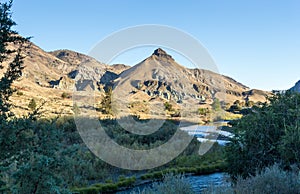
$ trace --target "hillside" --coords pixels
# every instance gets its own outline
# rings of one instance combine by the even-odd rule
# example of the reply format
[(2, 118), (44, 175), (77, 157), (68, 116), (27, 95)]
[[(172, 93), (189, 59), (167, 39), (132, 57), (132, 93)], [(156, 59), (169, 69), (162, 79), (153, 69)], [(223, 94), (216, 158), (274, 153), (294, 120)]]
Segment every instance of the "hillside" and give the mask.
[[(115, 104), (118, 110), (119, 117), (130, 114), (136, 114), (142, 117), (155, 117), (158, 115), (166, 116), (163, 103), (169, 102), (174, 109), (173, 113), (177, 111), (186, 112), (186, 117), (198, 117), (197, 113), (199, 108), (204, 107), (209, 107), (215, 97), (225, 104), (231, 104), (237, 100), (242, 101), (251, 101), (256, 102), (261, 101), (265, 101), (265, 96), (269, 93), (258, 90), (253, 90), (229, 77), (218, 74), (207, 70), (199, 69), (189, 69), (179, 64), (168, 54), (163, 50), (159, 48), (149, 57), (132, 67), (124, 71), (118, 76), (108, 82), (114, 89), (114, 99), (118, 99)], [(151, 107), (146, 109), (143, 107)]]
[[(213, 98), (217, 98), (225, 104), (231, 104), (237, 100), (242, 101), (263, 101), (267, 92), (257, 90), (253, 90), (229, 77), (218, 74), (207, 70), (197, 69), (189, 69), (179, 64), (168, 54), (164, 50), (160, 49), (155, 50), (153, 54), (133, 67), (127, 66), (123, 64), (108, 65), (100, 62), (89, 56), (69, 50), (59, 50), (50, 52), (46, 52), (34, 44), (28, 49), (25, 61), (25, 68), (21, 79), (13, 85), (20, 91), (12, 96), (11, 100), (16, 104), (15, 109), (16, 114), (19, 115), (29, 111), (28, 106), (30, 100), (34, 98), (38, 105), (45, 101), (47, 102), (44, 106), (44, 116), (67, 115), (73, 114), (73, 107), (72, 94), (75, 88), (79, 89), (81, 87), (80, 83), (90, 82), (95, 95), (96, 102), (95, 107), (99, 106), (104, 94), (104, 89), (113, 86), (113, 96), (118, 107), (123, 116), (127, 114), (134, 114), (144, 118), (166, 116), (166, 113), (163, 107), (166, 102), (170, 103), (174, 110), (186, 110), (197, 113), (198, 107), (209, 107), (213, 100)], [(98, 116), (103, 116), (102, 112), (97, 112)], [(172, 114), (171, 110), (168, 114)]]
[(295, 85), (291, 88), (289, 90), (300, 93), (300, 79), (299, 81), (295, 83)]

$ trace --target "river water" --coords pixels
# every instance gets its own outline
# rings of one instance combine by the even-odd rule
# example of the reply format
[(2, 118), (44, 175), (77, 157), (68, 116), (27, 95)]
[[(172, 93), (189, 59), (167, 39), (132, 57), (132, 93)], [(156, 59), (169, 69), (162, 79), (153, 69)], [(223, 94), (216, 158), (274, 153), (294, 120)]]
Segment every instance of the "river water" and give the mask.
[(230, 141), (224, 140), (219, 140), (218, 137), (221, 136), (226, 138), (230, 138), (233, 137), (233, 134), (229, 132), (221, 130), (222, 128), (219, 126), (215, 124), (215, 125), (204, 126), (198, 125), (193, 125), (185, 127), (182, 127), (181, 130), (185, 131), (190, 135), (197, 137), (197, 140), (201, 142), (211, 141), (212, 142), (216, 142), (221, 145), (224, 145)]
[[(209, 126), (191, 125), (193, 126), (183, 127), (180, 129), (185, 131), (189, 134), (197, 137), (197, 140), (201, 142), (210, 141), (219, 143), (221, 145), (225, 145), (228, 141), (223, 140), (219, 140), (216, 138), (220, 135), (224, 137), (231, 137), (234, 135), (233, 134), (222, 130), (218, 127), (215, 125)], [(225, 181), (228, 179), (228, 175), (225, 173), (215, 173), (208, 175), (192, 176), (188, 176), (186, 177), (187, 181), (191, 184), (193, 191), (198, 194), (206, 188), (211, 185), (215, 185), (230, 184)], [(126, 194), (136, 191), (134, 192), (138, 193), (147, 187), (151, 187), (151, 184), (146, 184), (124, 191), (118, 192), (118, 194)], [(216, 134), (213, 136), (211, 137), (212, 134)]]
[[(228, 179), (228, 175), (225, 173), (214, 173), (209, 175), (191, 176), (187, 176), (186, 179), (191, 185), (191, 186), (193, 190), (196, 194), (200, 193), (206, 188), (211, 185), (217, 185), (230, 184), (225, 181)], [(139, 191), (143, 191), (146, 187), (150, 187), (151, 185), (152, 184), (148, 184), (144, 185), (138, 186), (137, 187), (124, 191), (118, 192), (118, 194), (122, 194), (139, 193)]]
[(224, 173), (213, 173), (215, 174), (197, 176), (193, 176), (187, 177), (187, 179), (190, 183), (192, 187), (193, 191), (195, 191), (195, 193), (199, 193), (206, 188), (211, 185), (219, 185), (230, 184), (225, 181), (228, 180), (228, 175)]

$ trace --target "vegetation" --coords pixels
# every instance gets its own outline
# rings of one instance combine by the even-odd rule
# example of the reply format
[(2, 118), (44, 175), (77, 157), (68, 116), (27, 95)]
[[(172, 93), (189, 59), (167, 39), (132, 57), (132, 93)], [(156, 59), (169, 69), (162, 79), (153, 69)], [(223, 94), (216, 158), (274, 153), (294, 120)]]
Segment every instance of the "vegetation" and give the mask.
[(32, 110), (32, 111), (36, 109), (37, 105), (35, 99), (32, 98), (29, 103), (28, 106), (28, 108)]
[[(0, 28), (0, 69), (3, 69), (5, 63), (8, 63), (8, 67), (4, 73), (3, 77), (0, 80), (0, 115), (2, 118), (6, 118), (12, 114), (9, 110), (10, 110), (11, 105), (9, 101), (10, 96), (16, 91), (11, 87), (12, 83), (16, 80), (22, 75), (24, 54), (26, 48), (26, 44), (28, 44), (28, 39), (18, 36), (16, 32), (12, 30), (12, 27), (17, 24), (11, 19), (11, 14), (10, 9), (12, 5), (12, 1), (7, 2), (0, 3), (0, 19), (1, 23)], [(17, 48), (8, 48), (9, 45), (13, 45)]]
[(101, 102), (101, 109), (102, 113), (107, 114), (113, 115), (111, 114), (113, 114), (112, 105), (112, 87), (108, 87), (106, 91), (105, 89), (105, 95), (102, 101)]
[(78, 103), (74, 103), (72, 110), (76, 116), (77, 115), (80, 114), (80, 109), (77, 104)]
[[(29, 44), (28, 39), (23, 38), (11, 29), (15, 24), (12, 20), (10, 9), (12, 5), (12, 1), (0, 3), (0, 18), (1, 22), (0, 29), (0, 68), (4, 68), (4, 64), (9, 64), (0, 81), (0, 148), (1, 152), (0, 159), (0, 191), (7, 193), (55, 193), (67, 191), (63, 174), (67, 168), (67, 161), (64, 156), (66, 151), (61, 144), (61, 131), (57, 130), (51, 122), (41, 121), (36, 123), (35, 115), (31, 114), (22, 118), (15, 118), (11, 109), (11, 105), (9, 99), (15, 91), (12, 87), (12, 83), (21, 77), (23, 68), (23, 61), (26, 49)], [(34, 103), (31, 103), (30, 107), (33, 107)]]
[(24, 93), (20, 91), (17, 91), (17, 95), (20, 96), (24, 95)]
[[(162, 181), (163, 182), (157, 182), (153, 183), (151, 187), (146, 188), (142, 191), (138, 193), (145, 194), (172, 194), (177, 193), (192, 194), (194, 193), (189, 182), (187, 181), (183, 175), (179, 174), (180, 175), (175, 175), (171, 173), (163, 176)], [(133, 194), (137, 193), (135, 192), (133, 192)]]
[(207, 116), (210, 112), (211, 111), (207, 108), (199, 108), (198, 111), (201, 116)]
[(212, 105), (211, 105), (213, 110), (215, 111), (219, 111), (222, 110), (221, 103), (219, 99), (218, 98), (214, 98)]
[(235, 181), (239, 175), (246, 178), (256, 173), (261, 171), (265, 168), (277, 163), (281, 164), (281, 168), (288, 169), (292, 165), (297, 165), (299, 168), (300, 160), (300, 134), (299, 125), (300, 111), (298, 103), (300, 102), (300, 95), (292, 92), (288, 92), (284, 93), (278, 93), (272, 97), (269, 98), (269, 103), (265, 103), (260, 107), (254, 107), (252, 112), (233, 123), (233, 130), (235, 134), (227, 148), (228, 171), (232, 177)]
[(227, 185), (216, 186), (212, 185), (207, 188), (203, 193), (212, 194), (210, 193), (221, 194), (226, 194), (226, 193), (230, 194), (234, 193), (238, 194), (253, 193), (259, 193), (270, 194), (277, 193), (284, 194), (299, 193), (300, 183), (300, 175), (298, 170), (294, 171), (285, 171), (280, 168), (278, 164), (266, 168), (262, 171), (256, 173), (256, 176), (251, 176), (245, 179), (238, 177), (236, 182), (233, 186)]
[(70, 98), (71, 96), (71, 95), (65, 92), (63, 92), (61, 96), (61, 97), (65, 99), (66, 98)]
[[(240, 113), (246, 116), (238, 120), (232, 121), (232, 130), (235, 135), (226, 148), (226, 153), (224, 148), (215, 144), (209, 152), (203, 156), (199, 155), (199, 148), (201, 144), (194, 138), (188, 147), (177, 158), (165, 165), (145, 172), (141, 175), (133, 171), (119, 169), (103, 162), (92, 154), (82, 141), (78, 133), (73, 119), (65, 117), (50, 119), (38, 119), (39, 109), (32, 98), (28, 106), (33, 112), (20, 118), (15, 117), (11, 109), (10, 98), (16, 90), (11, 85), (22, 76), (23, 62), (27, 48), (30, 44), (28, 38), (23, 38), (11, 29), (15, 24), (11, 17), (11, 11), (12, 1), (0, 4), (0, 68), (5, 70), (0, 82), (0, 193), (69, 193), (73, 192), (86, 193), (113, 192), (121, 188), (133, 186), (137, 181), (146, 180), (157, 180), (162, 181), (153, 184), (151, 188), (147, 188), (141, 193), (193, 193), (188, 183), (184, 181), (183, 173), (187, 173), (200, 175), (227, 170), (236, 184), (232, 187), (226, 186), (207, 191), (217, 192), (220, 188), (222, 192), (237, 193), (299, 193), (300, 183), (299, 171), (300, 165), (300, 111), (299, 107), (300, 95), (292, 92), (278, 93), (267, 100), (270, 102), (255, 106), (250, 100), (245, 103), (237, 101), (228, 109), (233, 113)], [(167, 121), (154, 133), (148, 136), (133, 134), (123, 129), (115, 119), (99, 121), (104, 127), (107, 134), (118, 144), (131, 149), (150, 149), (166, 143), (179, 128), (179, 123), (175, 121)], [(241, 114), (231, 114), (223, 111), (220, 100), (216, 98), (212, 104), (212, 112), (206, 108), (198, 109), (200, 115), (224, 119), (240, 118)], [(101, 103), (101, 111), (105, 114), (113, 114), (112, 105), (112, 88), (108, 88)], [(172, 112), (170, 116), (180, 116), (167, 101), (164, 105), (167, 111)], [(75, 103), (73, 109), (75, 114), (79, 114), (79, 107)], [(69, 94), (63, 92), (61, 98), (69, 98)], [(146, 120), (135, 119), (139, 122), (149, 122)], [(22, 96), (22, 92), (16, 94)], [(189, 135), (182, 131), (183, 135)]]
[(120, 188), (127, 187), (131, 187), (135, 183), (136, 179), (134, 176), (133, 177), (125, 178), (126, 177), (119, 178), (119, 180), (115, 183), (111, 182), (101, 183), (95, 184), (88, 187), (78, 188), (73, 189), (72, 191), (76, 193), (85, 194), (97, 193), (104, 192), (115, 191), (119, 189)]
[(169, 111), (173, 111), (173, 107), (171, 103), (167, 102), (164, 103), (165, 110)]

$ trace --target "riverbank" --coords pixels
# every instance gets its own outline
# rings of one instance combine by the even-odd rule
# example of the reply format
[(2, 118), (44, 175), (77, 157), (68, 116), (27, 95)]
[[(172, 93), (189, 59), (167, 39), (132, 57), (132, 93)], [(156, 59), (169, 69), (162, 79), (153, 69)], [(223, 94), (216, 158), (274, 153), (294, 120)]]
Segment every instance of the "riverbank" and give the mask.
[(209, 165), (204, 165), (196, 167), (187, 167), (169, 168), (159, 171), (155, 171), (144, 174), (139, 176), (124, 177), (118, 178), (120, 179), (116, 182), (109, 181), (111, 182), (100, 183), (94, 184), (88, 187), (76, 188), (72, 189), (73, 193), (84, 194), (90, 194), (102, 192), (106, 192), (110, 193), (130, 191), (134, 188), (142, 188), (155, 182), (161, 181), (166, 174), (174, 174), (172, 175), (180, 174), (184, 174), (188, 176), (200, 176), (207, 175), (224, 172), (226, 168), (225, 162), (216, 162)]

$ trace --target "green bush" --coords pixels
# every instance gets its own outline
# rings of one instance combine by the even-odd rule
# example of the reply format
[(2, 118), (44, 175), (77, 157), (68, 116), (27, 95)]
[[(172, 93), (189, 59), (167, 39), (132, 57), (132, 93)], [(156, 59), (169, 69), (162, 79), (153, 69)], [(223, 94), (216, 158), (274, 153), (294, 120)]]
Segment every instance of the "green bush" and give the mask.
[(239, 176), (245, 178), (251, 175), (255, 175), (256, 172), (261, 170), (276, 163), (281, 163), (287, 167), (293, 164), (300, 165), (300, 129), (299, 125), (300, 111), (298, 103), (300, 100), (300, 94), (289, 92), (283, 93), (285, 94), (279, 93), (268, 99), (269, 103), (262, 104), (261, 107), (254, 107), (252, 112), (245, 116), (241, 119), (233, 122), (233, 130), (235, 135), (227, 146), (226, 149), (226, 153), (228, 165), (228, 171), (233, 179), (235, 179)]
[(173, 111), (173, 107), (171, 103), (167, 102), (164, 103), (165, 109), (165, 110), (169, 111)]
[(207, 108), (199, 108), (198, 111), (199, 114), (205, 116), (207, 116), (208, 113), (210, 113), (210, 110)]
[(212, 108), (214, 111), (218, 111), (222, 110), (221, 103), (219, 99), (217, 98), (216, 97), (213, 101), (212, 105), (211, 103)]
[(114, 191), (118, 189), (118, 186), (116, 184), (110, 183), (106, 183), (108, 184), (103, 184), (100, 188), (99, 186), (99, 191), (103, 192)]
[(29, 103), (28, 106), (28, 108), (32, 109), (30, 110), (35, 110), (37, 106), (35, 99), (32, 98)]
[(65, 99), (66, 98), (70, 98), (71, 96), (71, 95), (65, 92), (63, 92), (61, 96), (61, 97)]
[(245, 194), (250, 193), (260, 193), (269, 194), (278, 193), (282, 194), (299, 193), (300, 189), (300, 176), (299, 172), (295, 171), (285, 171), (279, 168), (280, 167), (276, 164), (271, 167), (265, 168), (262, 172), (258, 172), (256, 176), (251, 176), (246, 179), (241, 178), (243, 177), (238, 177), (235, 185), (231, 187), (229, 184), (221, 186), (210, 185), (203, 193), (213, 193), (217, 194), (222, 193), (222, 194), (227, 193)]
[(86, 194), (99, 194), (99, 188), (95, 187), (86, 187), (88, 188), (83, 188), (75, 189), (74, 188), (73, 193)]
[(24, 92), (19, 91), (18, 90), (16, 94), (19, 96), (25, 95), (22, 93)]
[(104, 181), (106, 182), (104, 183), (113, 183), (112, 179), (108, 179)]

